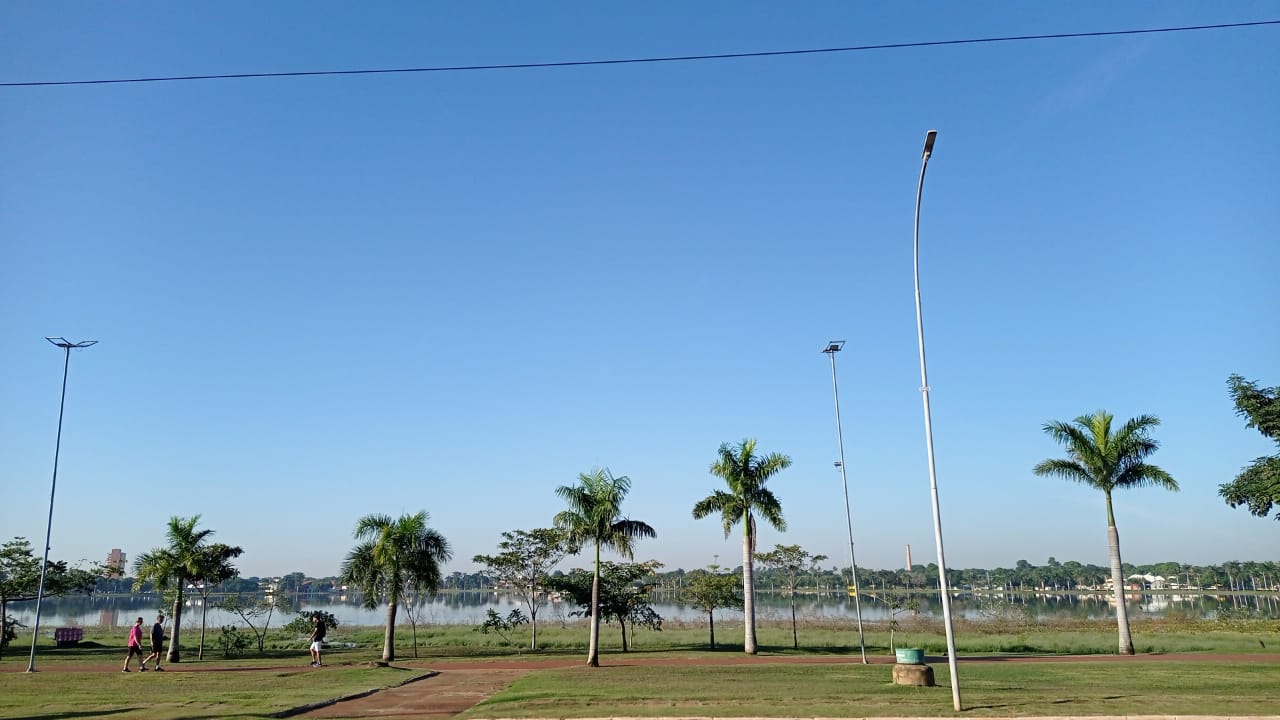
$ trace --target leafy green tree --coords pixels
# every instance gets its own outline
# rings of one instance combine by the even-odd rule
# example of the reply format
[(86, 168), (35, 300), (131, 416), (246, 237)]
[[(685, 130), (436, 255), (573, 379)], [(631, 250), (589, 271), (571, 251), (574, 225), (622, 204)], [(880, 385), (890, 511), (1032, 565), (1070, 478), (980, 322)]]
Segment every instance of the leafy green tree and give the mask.
[(504, 539), (498, 546), (500, 552), (496, 555), (475, 555), (472, 561), (484, 566), (487, 572), (501, 583), (509, 586), (528, 608), (528, 619), (532, 630), (531, 649), (537, 650), (537, 614), (543, 603), (543, 591), (549, 574), (569, 553), (578, 551), (569, 542), (566, 534), (562, 529), (548, 528), (538, 528), (530, 531), (520, 530), (501, 533)]
[(762, 456), (756, 454), (756, 439), (745, 439), (738, 445), (722, 444), (718, 450), (719, 458), (709, 467), (712, 474), (725, 480), (729, 490), (716, 490), (695, 504), (692, 512), (694, 519), (701, 519), (715, 513), (721, 514), (725, 539), (729, 537), (733, 527), (741, 522), (744, 528), (742, 569), (745, 627), (744, 653), (757, 654), (754, 600), (754, 567), (753, 562), (756, 539), (756, 514), (777, 529), (785, 532), (786, 526), (779, 500), (765, 485), (770, 478), (791, 465), (791, 460), (788, 456), (777, 453)]
[(413, 515), (403, 515), (398, 519), (378, 514), (367, 515), (358, 521), (353, 535), (359, 543), (348, 555), (342, 566), (342, 582), (357, 586), (362, 593), (365, 608), (373, 609), (384, 601), (388, 607), (382, 659), (389, 662), (395, 659), (394, 637), (397, 609), (402, 597), (410, 589), (432, 593), (440, 586), (442, 565), (452, 557), (448, 542), (439, 532), (427, 526), (429, 516), (424, 510)]
[(890, 612), (890, 620), (889, 624), (890, 636), (889, 642), (891, 652), (896, 650), (895, 637), (895, 633), (900, 627), (900, 623), (896, 616), (905, 612), (917, 613), (920, 608), (920, 600), (913, 598), (903, 598), (897, 595), (893, 595), (888, 597), (886, 604)]
[(218, 644), (222, 651), (224, 658), (239, 657), (245, 649), (249, 647), (251, 641), (246, 637), (240, 633), (236, 627), (232, 625), (221, 626)]
[(488, 608), (485, 622), (474, 629), (483, 634), (496, 633), (506, 642), (513, 645), (511, 637), (515, 629), (521, 625), (530, 624), (530, 619), (518, 608), (513, 608), (504, 618), (492, 608)]
[(230, 561), (244, 553), (241, 548), (219, 543), (200, 548), (197, 572), (193, 580), (194, 587), (202, 599), (201, 629), (198, 650), (198, 659), (203, 659), (206, 633), (206, 620), (210, 596), (220, 584), (237, 576), (239, 572)]
[(1143, 415), (1130, 420), (1113, 432), (1112, 426), (1113, 416), (1102, 409), (1091, 415), (1080, 416), (1071, 423), (1051, 422), (1044, 425), (1044, 432), (1066, 448), (1067, 458), (1045, 460), (1035, 466), (1034, 473), (1041, 476), (1053, 476), (1087, 485), (1104, 493), (1107, 516), (1111, 574), (1115, 595), (1120, 654), (1133, 655), (1134, 650), (1129, 628), (1124, 591), (1124, 573), (1121, 559), (1119, 537), (1113, 510), (1112, 493), (1116, 490), (1154, 485), (1172, 491), (1179, 489), (1175, 479), (1161, 468), (1147, 463), (1145, 459), (1159, 449), (1159, 443), (1148, 435), (1149, 430), (1159, 425), (1159, 418), (1149, 415)]
[[(167, 658), (169, 663), (180, 662), (180, 643), (181, 615), (184, 604), (184, 590), (188, 583), (201, 579), (202, 574), (209, 569), (205, 564), (211, 558), (206, 554), (210, 546), (205, 541), (215, 533), (210, 529), (196, 530), (201, 515), (196, 515), (190, 518), (170, 517), (166, 531), (167, 545), (141, 554), (134, 561), (135, 589), (150, 581), (160, 590), (173, 598), (172, 611), (173, 626)], [(239, 556), (240, 548), (232, 548), (235, 552), (231, 557)]]
[(265, 651), (265, 641), (272, 619), (278, 614), (285, 617), (296, 612), (291, 597), (286, 594), (274, 593), (265, 597), (236, 595), (225, 597), (217, 604), (218, 608), (238, 615), (255, 635), (257, 647), (260, 654)]
[(814, 570), (819, 562), (828, 558), (824, 555), (812, 555), (798, 545), (785, 545), (777, 544), (772, 552), (756, 553), (755, 558), (767, 568), (775, 569), (781, 572), (784, 588), (789, 596), (793, 634), (793, 647), (798, 649), (798, 636), (796, 616), (795, 596), (802, 574)]
[[(0, 652), (15, 638), (18, 625), (7, 613), (8, 603), (35, 600), (39, 592), (41, 559), (36, 556), (29, 542), (24, 537), (16, 537), (0, 546)], [(102, 569), (96, 565), (93, 571), (69, 567), (65, 561), (50, 561), (47, 566), (45, 577), (44, 597), (53, 597), (81, 593), (90, 594), (102, 576)]]
[(716, 649), (714, 629), (714, 610), (721, 608), (742, 610), (743, 600), (739, 592), (739, 580), (733, 574), (720, 574), (718, 566), (712, 565), (708, 571), (695, 571), (688, 574), (687, 583), (681, 592), (682, 600), (698, 610), (708, 613), (710, 636), (710, 646), (712, 650)]
[[(1259, 517), (1266, 517), (1273, 507), (1280, 507), (1280, 454), (1257, 458), (1240, 472), (1233, 481), (1220, 486), (1219, 493), (1232, 508), (1245, 505), (1252, 514)], [(1247, 419), (1247, 427), (1256, 429), (1266, 437), (1280, 443), (1280, 387), (1260, 388), (1257, 381), (1246, 381), (1239, 374), (1233, 374), (1227, 382), (1236, 408), (1237, 415)], [(1275, 520), (1280, 521), (1280, 512), (1276, 512)]]
[[(652, 607), (650, 601), (656, 570), (663, 565), (653, 560), (637, 563), (617, 563), (602, 561), (595, 573), (576, 568), (569, 572), (548, 579), (548, 588), (561, 592), (582, 609), (570, 614), (577, 616), (597, 617), (606, 622), (617, 622), (621, 630), (621, 646), (623, 653), (629, 650), (627, 628), (645, 627), (660, 631), (662, 619)], [(598, 613), (593, 614), (593, 608), (598, 608)]]
[(308, 635), (314, 628), (313, 621), (318, 618), (328, 631), (338, 627), (339, 622), (333, 614), (327, 611), (317, 610), (301, 612), (282, 628), (286, 631), (299, 635)]
[(301, 572), (291, 572), (281, 577), (277, 588), (281, 592), (297, 593), (301, 592), (306, 582), (306, 575)]
[(589, 543), (594, 549), (594, 570), (590, 611), (590, 632), (587, 666), (599, 667), (599, 619), (601, 548), (606, 546), (629, 560), (633, 559), (635, 539), (656, 537), (656, 531), (645, 522), (622, 517), (621, 504), (630, 490), (631, 482), (627, 476), (614, 477), (608, 469), (599, 469), (580, 474), (576, 485), (557, 487), (556, 492), (569, 508), (555, 515), (554, 526), (565, 533), (568, 542), (579, 548)]

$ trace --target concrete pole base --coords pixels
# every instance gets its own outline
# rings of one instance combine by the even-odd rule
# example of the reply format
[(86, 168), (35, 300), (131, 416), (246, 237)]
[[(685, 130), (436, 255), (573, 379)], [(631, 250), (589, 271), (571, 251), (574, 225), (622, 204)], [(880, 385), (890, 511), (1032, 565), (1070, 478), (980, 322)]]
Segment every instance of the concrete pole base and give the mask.
[(906, 664), (895, 664), (892, 671), (893, 684), (931, 687), (935, 686), (935, 680), (933, 668), (928, 665)]

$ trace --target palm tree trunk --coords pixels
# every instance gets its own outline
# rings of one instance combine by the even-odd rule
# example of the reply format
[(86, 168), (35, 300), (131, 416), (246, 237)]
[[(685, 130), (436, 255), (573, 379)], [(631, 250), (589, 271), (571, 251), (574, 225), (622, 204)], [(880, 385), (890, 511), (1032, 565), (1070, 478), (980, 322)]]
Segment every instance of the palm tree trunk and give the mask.
[(592, 586), (589, 646), (587, 665), (593, 667), (599, 667), (599, 652), (598, 648), (599, 636), (599, 600), (600, 578), (600, 547), (598, 541), (595, 546), (595, 569)]
[(744, 525), (743, 553), (744, 623), (744, 653), (751, 655), (757, 654), (754, 598), (753, 556), (751, 551), (752, 539), (750, 514), (748, 512)]
[(173, 663), (180, 662), (180, 639), (181, 615), (183, 604), (183, 595), (182, 586), (185, 581), (179, 577), (177, 585), (178, 587), (172, 610), (173, 624), (173, 629), (166, 658), (168, 662)]
[(1123, 573), (1119, 542), (1118, 531), (1115, 525), (1110, 494), (1105, 495), (1108, 515), (1108, 541), (1112, 576), (1116, 607), (1116, 616), (1119, 636), (1118, 647), (1118, 653), (1125, 655), (1134, 655), (1134, 649), (1131, 637), (1127, 614)]
[(204, 599), (201, 606), (202, 608), (201, 629), (198, 650), (198, 658), (202, 661), (206, 630), (207, 608), (207, 596), (202, 596)]
[(384, 638), (384, 646), (381, 659), (385, 662), (392, 662), (395, 658), (395, 637), (394, 639), (397, 610), (397, 602), (388, 602), (387, 621)]

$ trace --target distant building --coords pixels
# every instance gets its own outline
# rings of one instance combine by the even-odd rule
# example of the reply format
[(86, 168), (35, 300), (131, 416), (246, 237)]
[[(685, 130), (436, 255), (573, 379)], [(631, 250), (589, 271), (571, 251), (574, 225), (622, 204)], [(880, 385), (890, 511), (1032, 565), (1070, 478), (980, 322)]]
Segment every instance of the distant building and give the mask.
[[(1145, 574), (1134, 574), (1127, 577), (1125, 581), (1125, 589), (1130, 590), (1167, 589), (1169, 586), (1168, 579), (1162, 576)], [(1108, 591), (1112, 590), (1114, 586), (1111, 578), (1107, 578), (1104, 587)]]
[(108, 566), (119, 568), (119, 571), (109, 572), (106, 577), (112, 579), (118, 579), (123, 577), (123, 571), (126, 565), (127, 556), (120, 548), (113, 548), (108, 554), (106, 562)]

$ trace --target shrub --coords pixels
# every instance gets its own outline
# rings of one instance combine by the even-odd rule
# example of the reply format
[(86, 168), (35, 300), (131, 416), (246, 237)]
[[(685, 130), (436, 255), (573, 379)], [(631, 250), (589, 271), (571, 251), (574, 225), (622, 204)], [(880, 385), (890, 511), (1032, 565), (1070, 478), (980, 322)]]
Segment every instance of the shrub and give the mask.
[(222, 650), (224, 658), (236, 657), (242, 654), (244, 650), (250, 647), (252, 642), (249, 637), (239, 632), (238, 628), (232, 625), (227, 625), (222, 627), (218, 641), (218, 645)]

